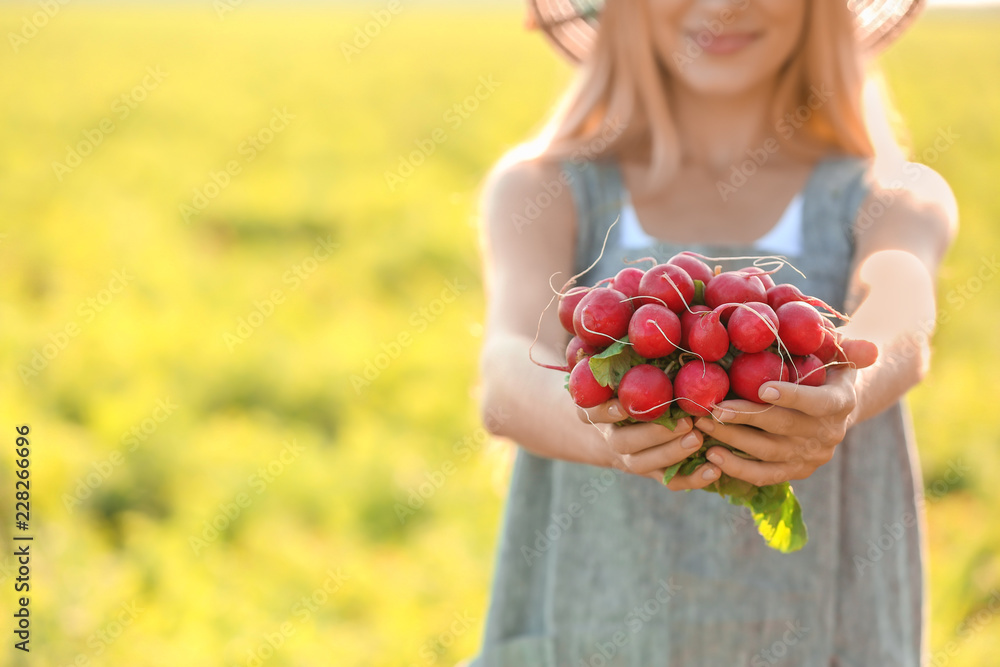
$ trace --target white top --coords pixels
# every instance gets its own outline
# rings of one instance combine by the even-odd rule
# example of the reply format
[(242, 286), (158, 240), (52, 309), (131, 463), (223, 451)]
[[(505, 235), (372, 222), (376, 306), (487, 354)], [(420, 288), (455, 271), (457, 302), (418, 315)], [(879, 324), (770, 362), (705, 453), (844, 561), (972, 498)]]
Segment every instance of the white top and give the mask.
[[(798, 193), (792, 199), (776, 224), (766, 234), (755, 241), (752, 245), (764, 253), (791, 256), (799, 256), (803, 249), (802, 217), (803, 201), (802, 193)], [(625, 248), (634, 249), (647, 247), (657, 243), (657, 239), (647, 234), (641, 225), (630, 199), (627, 199), (622, 209), (620, 223), (622, 244)]]

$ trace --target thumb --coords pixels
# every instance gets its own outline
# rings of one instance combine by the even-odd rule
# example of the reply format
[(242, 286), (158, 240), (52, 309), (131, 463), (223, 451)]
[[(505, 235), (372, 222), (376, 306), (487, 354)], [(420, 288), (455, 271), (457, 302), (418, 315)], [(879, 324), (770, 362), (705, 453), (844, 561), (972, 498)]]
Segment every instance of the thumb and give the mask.
[(614, 423), (620, 421), (625, 418), (625, 413), (618, 399), (614, 398), (606, 402), (594, 407), (585, 409), (580, 408), (578, 413), (581, 420), (587, 423)]
[(845, 339), (841, 341), (841, 345), (843, 352), (842, 356), (849, 362), (859, 369), (868, 367), (875, 363), (878, 357), (878, 349), (876, 345), (869, 341), (861, 339)]

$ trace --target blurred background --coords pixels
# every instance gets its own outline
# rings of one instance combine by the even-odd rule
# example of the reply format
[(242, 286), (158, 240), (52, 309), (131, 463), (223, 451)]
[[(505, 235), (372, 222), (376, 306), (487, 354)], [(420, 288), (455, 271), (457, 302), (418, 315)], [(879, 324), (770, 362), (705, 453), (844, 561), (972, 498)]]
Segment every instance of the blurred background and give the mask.
[[(31, 425), (31, 654), (12, 649), (15, 560), (7, 545), (0, 551), (1, 665), (449, 666), (475, 653), (480, 641), (512, 449), (491, 441), (479, 424), (474, 388), (483, 317), (476, 202), (485, 172), (504, 151), (533, 132), (570, 77), (570, 70), (535, 33), (524, 32), (520, 2), (434, 3), (400, 0), (352, 4), (210, 0), (182, 3), (50, 2), (0, 4), (0, 422), (8, 451), (0, 460), (3, 544), (13, 544), (14, 426)], [(927, 493), (933, 665), (996, 665), (1000, 628), (1000, 530), (993, 519), (1000, 504), (1000, 412), (996, 411), (998, 220), (1000, 13), (995, 8), (932, 8), (882, 59), (890, 89), (907, 126), (914, 157), (942, 173), (955, 188), (963, 228), (942, 272), (935, 366), (928, 381), (911, 395)]]

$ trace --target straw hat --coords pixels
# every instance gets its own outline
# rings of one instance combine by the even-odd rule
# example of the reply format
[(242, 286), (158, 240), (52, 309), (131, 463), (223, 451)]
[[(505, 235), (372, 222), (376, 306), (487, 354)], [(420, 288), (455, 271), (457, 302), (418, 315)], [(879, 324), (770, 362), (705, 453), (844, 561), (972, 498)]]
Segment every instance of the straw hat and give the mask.
[[(571, 60), (578, 62), (588, 53), (595, 39), (600, 12), (605, 0), (528, 0), (529, 8), (528, 26), (541, 28), (552, 43)], [(857, 21), (858, 40), (867, 51), (877, 51), (885, 47), (903, 31), (924, 6), (923, 0), (846, 0)]]

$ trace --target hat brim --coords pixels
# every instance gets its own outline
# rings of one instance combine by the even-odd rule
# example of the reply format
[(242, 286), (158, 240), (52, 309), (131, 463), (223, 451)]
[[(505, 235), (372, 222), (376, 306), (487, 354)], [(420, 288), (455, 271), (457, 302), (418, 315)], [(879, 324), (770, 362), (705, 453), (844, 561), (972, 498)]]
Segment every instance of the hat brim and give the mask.
[[(555, 48), (570, 60), (576, 63), (582, 62), (592, 49), (597, 35), (600, 14), (605, 0), (529, 0), (529, 10), (533, 15), (533, 21)], [(924, 7), (924, 0), (847, 0), (850, 9), (856, 17), (858, 41), (864, 51), (874, 53), (882, 50), (896, 39), (912, 22)]]

